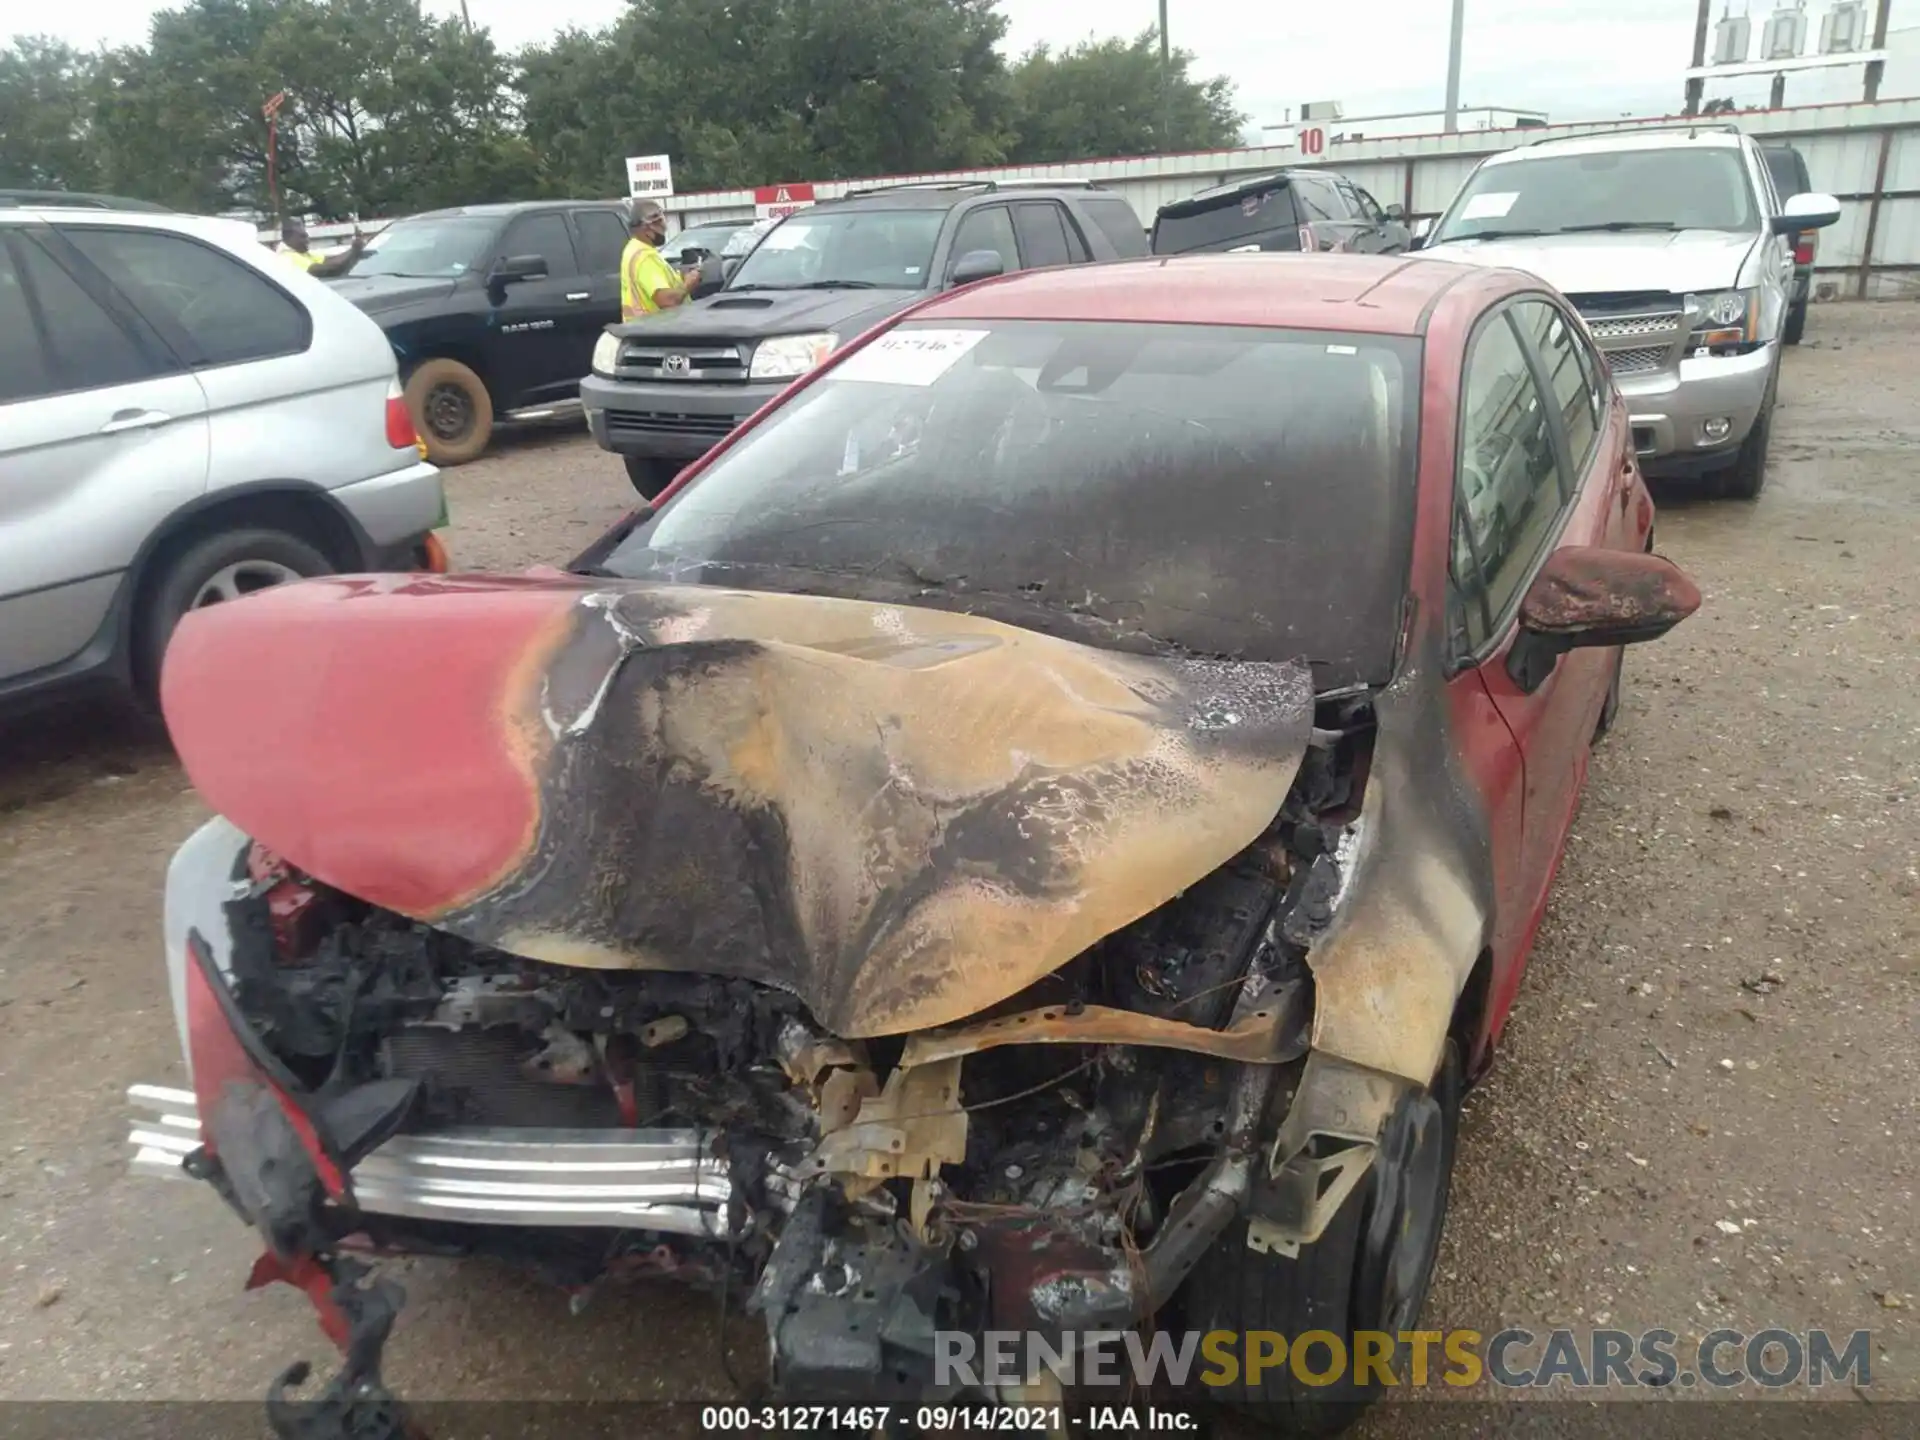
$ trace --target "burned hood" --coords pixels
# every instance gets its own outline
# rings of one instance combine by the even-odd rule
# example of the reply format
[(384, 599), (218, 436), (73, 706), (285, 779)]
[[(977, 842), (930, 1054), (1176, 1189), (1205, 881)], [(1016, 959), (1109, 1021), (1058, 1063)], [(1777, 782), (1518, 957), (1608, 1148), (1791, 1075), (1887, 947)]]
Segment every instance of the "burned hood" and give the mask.
[(1234, 663), (1116, 654), (969, 615), (812, 596), (566, 578), (509, 580), (355, 577), (294, 585), (189, 616), (168, 651), (162, 699), (177, 748), (202, 795), (238, 826), (328, 884), (462, 936), (540, 961), (595, 968), (694, 971), (742, 977), (793, 991), (826, 1027), (850, 1037), (898, 1033), (960, 1020), (1026, 988), (1099, 939), (1169, 900), (1257, 838), (1280, 810), (1311, 731), (1311, 679), (1304, 663)]

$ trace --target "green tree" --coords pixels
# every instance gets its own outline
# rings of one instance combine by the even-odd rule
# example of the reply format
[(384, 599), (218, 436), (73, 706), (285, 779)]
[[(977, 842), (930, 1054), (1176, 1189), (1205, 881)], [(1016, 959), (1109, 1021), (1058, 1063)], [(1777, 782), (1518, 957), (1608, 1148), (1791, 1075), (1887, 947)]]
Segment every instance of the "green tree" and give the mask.
[(1177, 49), (1171, 51), (1170, 104), (1163, 110), (1162, 75), (1157, 31), (1148, 28), (1130, 40), (1087, 41), (1056, 54), (1043, 44), (1027, 52), (1011, 72), (1018, 131), (1009, 159), (1028, 164), (1235, 147), (1246, 118), (1236, 107), (1231, 84), (1224, 76), (1202, 81), (1191, 78), (1192, 53)]
[(0, 51), (0, 185), (24, 188), (93, 189), (100, 179), (91, 144), (92, 100), (97, 59), (49, 38), (24, 36)]

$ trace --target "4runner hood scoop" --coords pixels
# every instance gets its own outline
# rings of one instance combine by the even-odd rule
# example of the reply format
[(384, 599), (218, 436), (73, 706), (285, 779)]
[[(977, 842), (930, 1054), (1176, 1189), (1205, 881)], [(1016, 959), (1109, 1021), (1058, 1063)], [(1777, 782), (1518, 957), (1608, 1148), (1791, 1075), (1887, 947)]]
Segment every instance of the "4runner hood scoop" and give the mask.
[(898, 1033), (960, 1020), (1026, 988), (1093, 943), (1172, 898), (1253, 841), (1280, 810), (1311, 731), (1311, 678), (1305, 664), (1236, 664), (1113, 654), (972, 616), (838, 599), (598, 580), (358, 577), (307, 582), (188, 616), (169, 649), (162, 688), (168, 722), (191, 779), (216, 810), (302, 868), (348, 893), (531, 959), (575, 966), (693, 971), (744, 977), (795, 992), (823, 1024), (848, 1037)]

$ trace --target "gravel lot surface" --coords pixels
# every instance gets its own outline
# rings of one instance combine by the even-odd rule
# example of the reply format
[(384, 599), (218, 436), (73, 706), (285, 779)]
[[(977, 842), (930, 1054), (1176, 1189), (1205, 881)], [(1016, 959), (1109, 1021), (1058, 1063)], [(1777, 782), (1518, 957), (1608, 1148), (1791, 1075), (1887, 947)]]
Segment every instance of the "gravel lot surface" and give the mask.
[[(1717, 1328), (1874, 1331), (1872, 1400), (1919, 1400), (1920, 944), (1920, 441), (1920, 309), (1854, 305), (1816, 308), (1807, 345), (1787, 356), (1769, 489), (1756, 506), (1663, 496), (1657, 544), (1698, 578), (1706, 606), (1668, 640), (1630, 653), (1623, 721), (1596, 755), (1571, 849), (1495, 1072), (1470, 1101), (1432, 1325), (1669, 1328), (1693, 1338)], [(131, 1081), (181, 1079), (159, 952), (159, 884), (168, 853), (205, 814), (160, 737), (113, 713), (70, 710), (0, 729), (0, 1397), (256, 1399), (284, 1363), (303, 1355), (330, 1363), (304, 1300), (284, 1287), (241, 1293), (255, 1247), (207, 1191), (126, 1176), (122, 1092)], [(731, 1399), (717, 1355), (712, 1301), (654, 1288), (609, 1289), (576, 1317), (562, 1296), (500, 1271), (416, 1261), (400, 1267), (411, 1298), (387, 1355), (394, 1388), (415, 1399)], [(632, 503), (622, 469), (569, 425), (509, 438), (486, 460), (449, 474), (453, 554), (463, 569), (561, 563)], [(1408, 1435), (1431, 1419), (1405, 1407), (1372, 1415), (1362, 1433)], [(736, 1371), (755, 1371), (758, 1335), (743, 1321), (733, 1331)], [(1475, 1424), (1517, 1431), (1530, 1407), (1504, 1405)], [(1857, 1409), (1864, 1397), (1844, 1384), (1824, 1394)]]

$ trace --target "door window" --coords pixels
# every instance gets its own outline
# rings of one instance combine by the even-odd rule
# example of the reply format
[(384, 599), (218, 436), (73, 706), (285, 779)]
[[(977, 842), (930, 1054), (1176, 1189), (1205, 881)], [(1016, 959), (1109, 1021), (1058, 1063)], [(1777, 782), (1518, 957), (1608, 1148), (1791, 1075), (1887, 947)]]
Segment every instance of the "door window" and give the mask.
[[(558, 212), (545, 212), (520, 217), (509, 226), (502, 248), (503, 256), (539, 255), (545, 260), (549, 277), (571, 276), (580, 273), (570, 232), (563, 215)], [(613, 269), (618, 270), (617, 259)]]
[(1323, 177), (1295, 174), (1292, 185), (1305, 222), (1332, 222), (1346, 219), (1345, 208), (1338, 199), (1335, 189)]
[(1466, 608), (1461, 627), (1472, 652), (1491, 639), (1524, 589), (1555, 529), (1561, 506), (1559, 463), (1548, 411), (1516, 331), (1505, 312), (1485, 321), (1473, 342), (1466, 361), (1457, 472), (1453, 568), (1455, 581)]
[(1012, 207), (1021, 252), (1028, 267), (1064, 265), (1072, 262), (1074, 258), (1069, 242), (1065, 214), (1061, 207), (1051, 202), (1031, 202)]
[(1386, 217), (1383, 210), (1368, 191), (1356, 185), (1350, 185), (1351, 196), (1359, 211), (1369, 222), (1376, 224), (1386, 223)]
[[(72, 226), (61, 233), (199, 368), (302, 353), (311, 342), (311, 321), (303, 306), (250, 266), (197, 240), (161, 231)], [(63, 337), (59, 325), (50, 326), (57, 345)]]
[(0, 334), (10, 338), (0, 346), (0, 405), (53, 393), (63, 388), (54, 378), (51, 359), (45, 349), (26, 293), (25, 284), (4, 236), (0, 236)]
[(617, 275), (621, 256), (628, 236), (626, 228), (616, 214), (603, 210), (575, 210), (573, 214), (578, 241), (580, 263), (586, 273), (596, 275)]
[(17, 237), (15, 256), (30, 304), (37, 310), (57, 390), (84, 390), (137, 382), (178, 368), (176, 363), (153, 348), (136, 342), (103, 305), (93, 298), (55, 258), (30, 237)]
[(1014, 228), (1007, 207), (996, 205), (976, 209), (964, 218), (956, 232), (949, 256), (949, 269), (967, 254), (979, 250), (991, 250), (999, 254), (1006, 272), (1011, 273), (1021, 268)]
[(1570, 495), (1586, 470), (1599, 432), (1604, 406), (1604, 392), (1596, 383), (1596, 375), (1586, 362), (1584, 341), (1558, 308), (1544, 300), (1530, 300), (1517, 303), (1511, 312), (1539, 356), (1557, 409), (1562, 415), (1572, 467), (1564, 488)]

